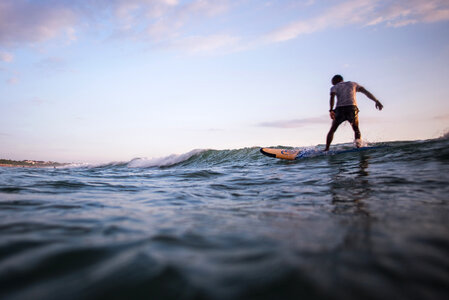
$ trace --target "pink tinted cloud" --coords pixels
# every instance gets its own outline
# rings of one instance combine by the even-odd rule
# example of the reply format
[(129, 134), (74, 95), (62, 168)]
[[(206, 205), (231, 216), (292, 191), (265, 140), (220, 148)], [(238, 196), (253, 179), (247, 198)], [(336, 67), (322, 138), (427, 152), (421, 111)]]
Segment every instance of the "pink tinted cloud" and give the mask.
[(76, 25), (77, 20), (77, 16), (70, 8), (63, 5), (58, 5), (57, 2), (34, 1), (14, 0), (5, 0), (0, 2), (0, 46), (15, 46), (21, 43), (36, 43), (45, 41), (59, 36), (69, 31), (72, 26)]
[(18, 84), (19, 80), (19, 78), (17, 77), (12, 77), (8, 79), (7, 78), (7, 83), (11, 85), (13, 85)]
[(327, 116), (322, 116), (320, 117), (316, 117), (299, 119), (283, 120), (278, 121), (264, 122), (257, 124), (257, 126), (262, 127), (284, 128), (297, 128), (315, 124), (329, 124), (329, 117)]
[(449, 1), (445, 0), (348, 0), (341, 1), (313, 17), (305, 19), (301, 19), (281, 27), (268, 33), (264, 38), (267, 42), (280, 42), (294, 39), (301, 35), (308, 34), (327, 29), (357, 24), (361, 26), (365, 26), (384, 25), (392, 27), (400, 27), (418, 23), (429, 23), (445, 21), (449, 21)]
[[(235, 9), (243, 1), (219, 0), (193, 0), (189, 1), (173, 0), (86, 0), (82, 1), (54, 0), (0, 0), (0, 48), (16, 47), (25, 44), (34, 44), (57, 38), (63, 38), (69, 41), (77, 40), (77, 30), (85, 30), (100, 24), (110, 24), (118, 37), (132, 37), (171, 48), (179, 47), (179, 49), (195, 53), (202, 49), (210, 52), (227, 48), (246, 49), (240, 45), (242, 41), (255, 46), (267, 43), (274, 43), (294, 39), (301, 35), (349, 25), (370, 26), (380, 25), (398, 27), (419, 23), (427, 23), (449, 21), (449, 0), (350, 0), (328, 1), (326, 7), (310, 17), (302, 18), (261, 35), (245, 39), (237, 33), (229, 31), (233, 24), (219, 28), (212, 26), (206, 26), (206, 22), (214, 22), (214, 18)], [(282, 1), (272, 2), (271, 5), (288, 5)], [(318, 1), (308, 1), (309, 6), (316, 7)], [(7, 61), (8, 57), (0, 56), (0, 60)], [(221, 43), (217, 38), (221, 36), (225, 38)], [(192, 41), (198, 41), (202, 46), (195, 45)]]
[(365, 25), (372, 25), (383, 24), (394, 27), (400, 27), (418, 23), (431, 23), (449, 20), (449, 2), (445, 0), (409, 0), (393, 1), (391, 0), (384, 3), (380, 1), (374, 14), (370, 16), (371, 20)]
[[(205, 28), (202, 23), (228, 11), (231, 4), (231, 0), (195, 0), (191, 1), (169, 0), (113, 0), (60, 1), (46, 0), (35, 1), (21, 0), (1, 0), (0, 5), (0, 48), (12, 48), (24, 45), (32, 45), (60, 38), (64, 39), (70, 42), (77, 39), (77, 30), (89, 30), (89, 28), (102, 28), (95, 25), (107, 23), (111, 25), (113, 37), (140, 39), (153, 43), (159, 43), (169, 48), (179, 47), (183, 50), (187, 48), (189, 52), (195, 53), (205, 49), (215, 49), (221, 45), (227, 47), (235, 41), (229, 34), (225, 35), (219, 32), (211, 32), (201, 35), (192, 32), (192, 27)], [(10, 60), (8, 56), (2, 52), (0, 58), (3, 62)], [(225, 37), (223, 41), (217, 40), (219, 36)], [(193, 39), (200, 44), (192, 44)]]
[(13, 54), (6, 52), (0, 52), (0, 61), (7, 62), (12, 62), (14, 58)]
[(267, 34), (265, 38), (268, 42), (280, 42), (294, 39), (301, 35), (308, 34), (334, 27), (339, 27), (351, 24), (363, 22), (362, 21), (364, 17), (372, 12), (374, 8), (373, 0), (352, 0), (341, 2), (325, 10), (320, 14), (311, 18), (305, 19), (301, 19), (279, 28)]
[(435, 116), (434, 119), (445, 121), (449, 121), (449, 114), (442, 114)]
[[(180, 38), (186, 38), (186, 34), (183, 34), (183, 30), (190, 25), (204, 21), (205, 19), (209, 19), (226, 12), (231, 8), (228, 0), (217, 1), (205, 0), (198, 0), (189, 2), (185, 4), (166, 6), (164, 12), (154, 18), (148, 25), (147, 32), (151, 37), (159, 40), (168, 37), (172, 42)], [(210, 36), (218, 35), (218, 33), (212, 33)]]

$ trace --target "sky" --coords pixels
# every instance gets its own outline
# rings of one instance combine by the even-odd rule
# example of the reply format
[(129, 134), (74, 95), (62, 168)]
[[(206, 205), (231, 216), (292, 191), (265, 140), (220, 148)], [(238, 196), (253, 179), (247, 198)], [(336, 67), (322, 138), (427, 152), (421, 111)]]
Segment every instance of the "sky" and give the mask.
[[(384, 105), (383, 111), (376, 111), (373, 102), (360, 93), (357, 97), (362, 138), (368, 142), (429, 139), (441, 136), (449, 131), (449, 1), (445, 0), (184, 0), (0, 0), (0, 158), (19, 160), (29, 159), (68, 162), (97, 162), (128, 161), (137, 157), (151, 158), (183, 153), (196, 149), (232, 149), (257, 146), (283, 146), (303, 147), (323, 145), (331, 123), (328, 113), (330, 82), (333, 75), (340, 74), (347, 80), (358, 82), (375, 95)], [(341, 125), (334, 138), (334, 144), (351, 142), (354, 137), (350, 124)]]

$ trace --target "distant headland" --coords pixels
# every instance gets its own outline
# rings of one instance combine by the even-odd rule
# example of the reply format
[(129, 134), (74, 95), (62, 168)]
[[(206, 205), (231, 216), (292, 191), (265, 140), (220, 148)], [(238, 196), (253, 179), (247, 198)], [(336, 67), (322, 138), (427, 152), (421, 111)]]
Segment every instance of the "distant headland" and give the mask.
[(59, 167), (67, 165), (67, 163), (62, 163), (50, 161), (43, 161), (27, 160), (19, 161), (4, 159), (0, 159), (0, 167), (37, 167), (35, 168), (42, 167)]

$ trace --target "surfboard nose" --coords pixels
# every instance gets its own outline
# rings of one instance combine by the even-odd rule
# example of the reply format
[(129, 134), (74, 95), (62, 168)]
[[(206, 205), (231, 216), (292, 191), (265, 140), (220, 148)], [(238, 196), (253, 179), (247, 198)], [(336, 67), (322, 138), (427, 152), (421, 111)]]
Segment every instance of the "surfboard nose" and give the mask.
[(269, 157), (271, 157), (276, 158), (276, 154), (266, 152), (263, 147), (262, 149), (261, 147), (260, 151), (261, 153)]

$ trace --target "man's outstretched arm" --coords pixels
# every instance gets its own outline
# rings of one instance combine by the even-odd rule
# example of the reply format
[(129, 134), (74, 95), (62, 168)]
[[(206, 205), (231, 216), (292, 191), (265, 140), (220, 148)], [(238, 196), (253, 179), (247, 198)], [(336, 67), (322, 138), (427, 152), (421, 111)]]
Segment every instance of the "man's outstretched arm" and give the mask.
[(365, 88), (360, 86), (357, 91), (358, 91), (366, 95), (369, 99), (373, 100), (376, 104), (375, 105), (378, 110), (382, 110), (383, 106), (377, 98), (367, 90)]

